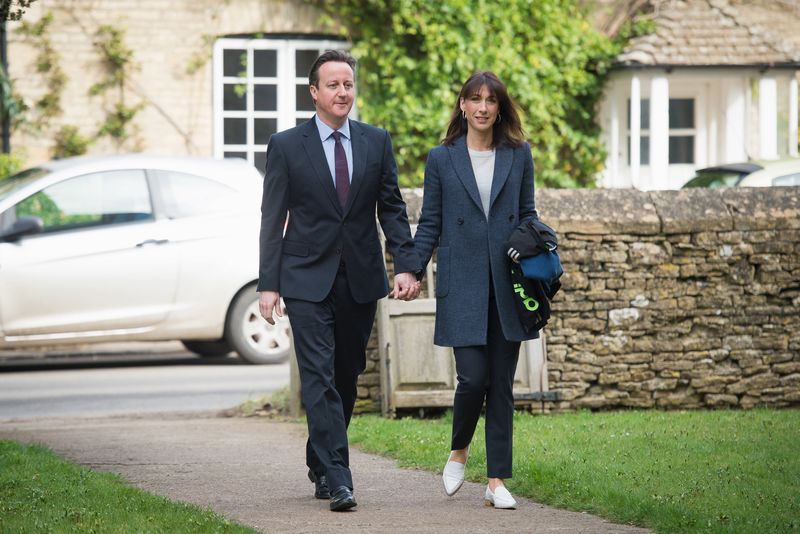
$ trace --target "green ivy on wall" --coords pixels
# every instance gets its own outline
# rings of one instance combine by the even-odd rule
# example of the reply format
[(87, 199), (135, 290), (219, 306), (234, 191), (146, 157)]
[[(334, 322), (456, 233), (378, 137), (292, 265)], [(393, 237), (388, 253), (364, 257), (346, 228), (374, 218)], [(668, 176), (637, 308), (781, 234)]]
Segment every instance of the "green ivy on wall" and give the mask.
[(73, 125), (64, 125), (54, 134), (54, 145), (51, 152), (52, 157), (56, 159), (61, 159), (73, 156), (81, 155), (86, 153), (93, 139), (82, 135), (79, 131), (78, 127)]
[(55, 18), (51, 11), (34, 23), (23, 21), (17, 31), (31, 43), (38, 51), (35, 63), (36, 72), (43, 77), (45, 92), (32, 106), (33, 114), (27, 121), (27, 126), (37, 131), (47, 128), (53, 119), (62, 114), (61, 101), (61, 93), (67, 81), (67, 77), (60, 65), (58, 53), (55, 49), (49, 37), (49, 29)]
[(306, 0), (327, 14), (327, 22), (353, 41), (352, 54), (358, 58), (359, 109), (363, 120), (387, 128), (393, 137), (402, 185), (415, 187), (422, 183), (424, 163), (428, 150), (441, 141), (461, 84), (476, 70), (491, 70), (499, 76), (523, 110), (523, 123), (534, 154), (537, 184), (555, 187), (593, 186), (596, 173), (603, 168), (606, 155), (599, 138), (600, 129), (594, 120), (595, 108), (602, 91), (604, 77), (623, 44), (594, 30), (579, 6), (571, 0), (506, 0), (499, 2), (477, 0)]
[(144, 101), (132, 106), (126, 105), (126, 79), (132, 70), (137, 68), (133, 61), (134, 53), (124, 42), (124, 30), (108, 25), (102, 25), (97, 29), (95, 45), (100, 53), (106, 68), (106, 74), (101, 80), (91, 86), (89, 91), (90, 95), (95, 96), (106, 94), (113, 90), (111, 107), (106, 109), (106, 116), (97, 133), (97, 137), (110, 136), (120, 147), (135, 134), (136, 130), (132, 127), (132, 123), (137, 113), (145, 107)]
[[(103, 77), (89, 88), (89, 95), (104, 98), (105, 117), (94, 135), (84, 136), (75, 125), (62, 124), (53, 134), (53, 145), (51, 153), (54, 158), (62, 158), (86, 153), (90, 145), (107, 135), (121, 148), (132, 141), (134, 151), (140, 149), (141, 140), (136, 137), (138, 131), (133, 122), (137, 114), (149, 103), (143, 96), (135, 105), (130, 105), (127, 93), (131, 73), (138, 68), (134, 60), (134, 51), (125, 44), (124, 30), (110, 25), (101, 25), (91, 32), (79, 23), (85, 34), (91, 38), (104, 67)], [(36, 59), (36, 72), (42, 76), (45, 93), (29, 108), (13, 91), (13, 82), (0, 70), (0, 82), (3, 88), (4, 99), (0, 103), (1, 111), (12, 119), (12, 130), (22, 125), (32, 134), (41, 135), (50, 128), (54, 119), (62, 115), (61, 98), (67, 79), (60, 65), (60, 56), (49, 38), (51, 25), (55, 22), (53, 12), (48, 12), (34, 23), (23, 21), (17, 31), (38, 51)], [(67, 10), (78, 23), (77, 15)]]
[(205, 67), (209, 62), (211, 58), (213, 45), (217, 37), (213, 34), (204, 34), (200, 37), (201, 45), (200, 50), (193, 53), (190, 57), (186, 66), (186, 74), (191, 75), (195, 74)]
[[(53, 121), (63, 113), (61, 105), (62, 92), (68, 80), (60, 64), (60, 58), (49, 37), (49, 30), (54, 20), (53, 12), (48, 12), (35, 23), (22, 22), (18, 32), (38, 50), (36, 61), (36, 72), (42, 77), (46, 91), (33, 105), (31, 110), (21, 98), (15, 95), (12, 81), (3, 75), (4, 88), (3, 95), (11, 95), (12, 101), (17, 100), (17, 105), (10, 107), (4, 103), (3, 110), (12, 119), (11, 130), (22, 127), (32, 134), (39, 135), (50, 128)], [(92, 140), (81, 136), (76, 126), (62, 125), (54, 137), (54, 144), (51, 151), (52, 158), (61, 158), (84, 154)]]

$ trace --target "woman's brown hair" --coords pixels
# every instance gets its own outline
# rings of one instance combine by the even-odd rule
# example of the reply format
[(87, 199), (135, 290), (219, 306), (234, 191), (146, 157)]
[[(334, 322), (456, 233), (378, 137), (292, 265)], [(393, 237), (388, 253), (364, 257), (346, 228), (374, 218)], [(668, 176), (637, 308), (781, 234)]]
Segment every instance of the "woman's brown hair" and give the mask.
[(464, 84), (456, 100), (443, 144), (452, 145), (457, 138), (468, 133), (468, 122), (463, 116), (460, 106), (461, 99), (467, 100), (470, 96), (480, 93), (482, 87), (486, 86), (490, 94), (496, 97), (499, 105), (499, 114), (498, 119), (493, 126), (492, 148), (502, 145), (513, 147), (519, 146), (524, 140), (524, 133), (521, 126), (517, 105), (509, 95), (505, 86), (494, 73), (487, 71), (481, 71), (473, 74)]

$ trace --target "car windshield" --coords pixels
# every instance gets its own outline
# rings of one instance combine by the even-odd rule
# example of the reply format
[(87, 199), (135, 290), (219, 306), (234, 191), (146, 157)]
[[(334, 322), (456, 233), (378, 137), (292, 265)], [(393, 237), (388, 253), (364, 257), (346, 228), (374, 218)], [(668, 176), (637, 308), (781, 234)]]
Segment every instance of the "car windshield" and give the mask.
[(22, 171), (5, 179), (0, 179), (0, 201), (20, 189), (49, 173), (50, 171), (41, 167), (34, 167)]
[(725, 187), (734, 187), (746, 173), (731, 171), (715, 170), (709, 171), (698, 172), (697, 175), (684, 184), (683, 188), (698, 187), (716, 188)]

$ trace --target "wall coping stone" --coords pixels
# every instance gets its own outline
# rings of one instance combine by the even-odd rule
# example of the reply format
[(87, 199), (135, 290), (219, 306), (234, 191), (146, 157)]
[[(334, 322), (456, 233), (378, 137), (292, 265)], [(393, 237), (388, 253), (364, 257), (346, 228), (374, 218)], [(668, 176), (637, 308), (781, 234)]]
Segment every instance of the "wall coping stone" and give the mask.
[[(800, 187), (765, 187), (761, 188), (688, 189), (661, 191), (642, 191), (631, 189), (561, 189), (541, 188), (536, 190), (536, 204), (542, 220), (560, 233), (572, 233), (594, 235), (605, 235), (619, 233), (634, 233), (638, 235), (672, 234), (702, 231), (769, 230), (780, 228), (800, 229)], [(403, 190), (411, 223), (418, 222), (422, 201), (422, 188), (408, 188)]]

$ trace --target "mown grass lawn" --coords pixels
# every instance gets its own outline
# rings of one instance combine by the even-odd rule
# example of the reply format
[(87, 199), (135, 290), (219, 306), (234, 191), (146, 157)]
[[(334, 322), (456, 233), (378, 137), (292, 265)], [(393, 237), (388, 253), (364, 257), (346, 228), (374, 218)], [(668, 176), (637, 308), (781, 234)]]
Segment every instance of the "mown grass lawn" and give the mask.
[[(662, 532), (712, 532), (775, 533), (800, 531), (800, 410), (757, 410), (745, 411), (633, 411), (547, 415), (516, 414), (514, 425), (514, 478), (506, 484), (513, 493), (562, 508), (593, 513), (617, 522), (641, 525)], [(356, 417), (350, 427), (350, 439), (366, 450), (399, 459), (401, 465), (440, 472), (449, 452), (451, 415), (435, 420), (404, 419), (390, 420), (377, 417)], [(480, 483), (486, 480), (483, 427), (481, 423), (473, 440), (466, 478)]]
[(255, 533), (255, 530), (232, 523), (211, 512), (187, 504), (175, 503), (128, 486), (119, 476), (107, 473), (100, 473), (66, 462), (42, 447), (25, 445), (10, 441), (0, 441), (0, 532), (17, 534), (51, 532), (151, 533)]

